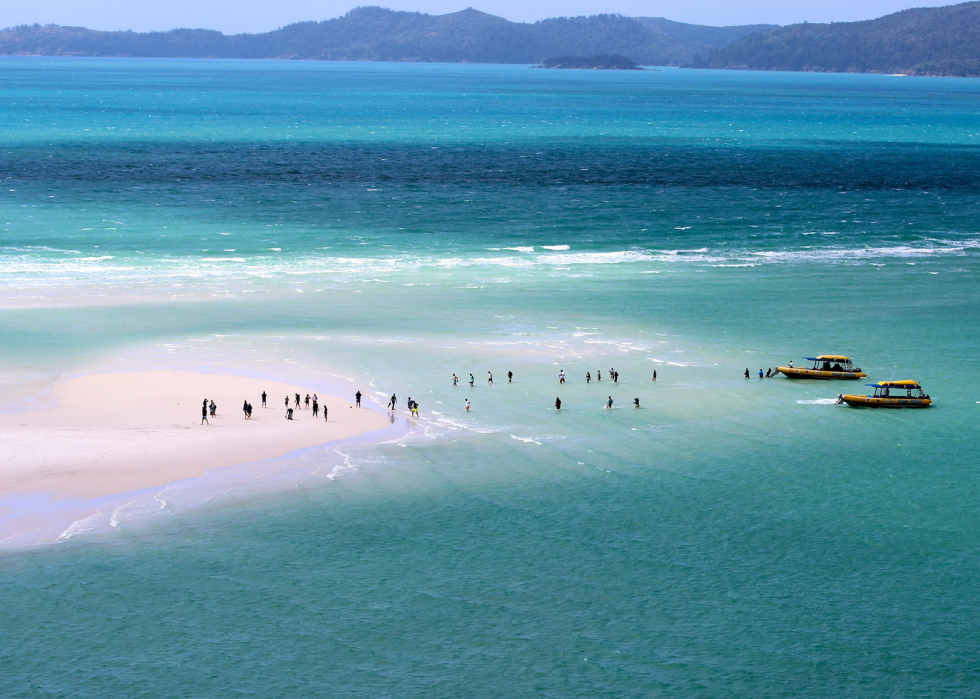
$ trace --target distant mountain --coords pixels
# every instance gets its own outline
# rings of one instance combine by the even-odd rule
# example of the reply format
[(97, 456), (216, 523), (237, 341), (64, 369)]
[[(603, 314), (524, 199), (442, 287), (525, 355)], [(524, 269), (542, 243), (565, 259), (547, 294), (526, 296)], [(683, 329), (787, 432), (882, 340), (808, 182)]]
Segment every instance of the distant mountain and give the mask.
[(748, 35), (776, 28), (779, 25), (762, 24), (729, 26), (721, 27), (689, 24), (672, 21), (662, 18), (636, 17), (635, 20), (651, 30), (661, 32), (679, 41), (716, 48), (724, 47)]
[(796, 71), (893, 73), (944, 76), (980, 76), (980, 1), (942, 7), (911, 9), (868, 21), (825, 24), (796, 24), (748, 36), (730, 45), (700, 54), (688, 66), (698, 68), (713, 68)]
[(771, 26), (713, 27), (684, 24), (658, 18), (632, 18), (609, 14), (584, 17), (546, 19), (532, 24), (513, 22), (471, 9), (443, 15), (393, 11), (378, 7), (359, 7), (336, 19), (319, 22), (300, 22), (268, 33), (227, 35), (212, 30), (178, 29), (167, 32), (109, 32), (53, 25), (20, 26), (0, 31), (0, 55), (258, 58), (337, 60), (465, 62), (492, 63), (537, 63), (549, 56), (570, 55), (620, 54), (644, 65), (676, 65), (691, 61), (695, 55), (726, 44)]

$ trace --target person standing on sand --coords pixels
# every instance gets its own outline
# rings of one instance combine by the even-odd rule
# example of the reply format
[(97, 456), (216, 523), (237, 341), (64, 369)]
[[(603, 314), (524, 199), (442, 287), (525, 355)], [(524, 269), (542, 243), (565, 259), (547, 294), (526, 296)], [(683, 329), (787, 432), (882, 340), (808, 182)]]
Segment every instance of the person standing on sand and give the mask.
[(248, 419), (248, 404), (246, 399), (243, 403), (243, 412), (245, 416), (245, 419)]
[(312, 403), (313, 416), (314, 418), (318, 417), (318, 403), (315, 397)]
[(466, 399), (465, 404), (465, 408), (466, 412), (469, 412), (470, 410), (470, 403), (469, 399)]
[(289, 404), (289, 398), (287, 395), (285, 398), (285, 406), (288, 410)]
[(328, 419), (328, 409), (326, 405), (325, 404), (323, 411), (324, 421), (326, 422)]
[(263, 409), (266, 408), (267, 393), (264, 390), (261, 395), (261, 405)]
[(206, 405), (202, 406), (202, 421), (201, 423), (202, 425), (206, 423), (209, 425), (208, 416), (208, 410)]
[(513, 377), (513, 373), (512, 371), (508, 371), (508, 383), (512, 382)]
[(356, 403), (356, 407), (360, 408), (361, 406), (361, 399), (362, 395), (360, 391), (358, 390), (355, 394)]
[(309, 394), (306, 394), (305, 399), (305, 408), (309, 410), (310, 406), (311, 399)]
[(210, 402), (210, 416), (213, 417), (216, 415), (216, 409), (217, 407), (213, 399)]
[(555, 408), (560, 411), (561, 407), (561, 402), (560, 398), (556, 397), (555, 404)]
[(253, 407), (250, 403), (248, 404), (247, 405), (247, 419), (251, 419), (253, 408)]
[(300, 394), (296, 392), (295, 397), (295, 408), (298, 409), (300, 404)]

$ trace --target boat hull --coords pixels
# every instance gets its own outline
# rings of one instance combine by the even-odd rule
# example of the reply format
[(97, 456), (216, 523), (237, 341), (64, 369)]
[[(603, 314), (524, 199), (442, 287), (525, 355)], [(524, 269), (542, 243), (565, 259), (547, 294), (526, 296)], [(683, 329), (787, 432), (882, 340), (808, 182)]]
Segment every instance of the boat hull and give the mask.
[(802, 367), (777, 367), (777, 371), (783, 374), (789, 378), (800, 379), (839, 380), (854, 380), (866, 377), (865, 372), (855, 371), (833, 371), (815, 370)]
[(887, 408), (926, 408), (930, 406), (932, 401), (928, 398), (889, 397), (885, 398), (863, 395), (865, 396), (853, 395), (842, 395), (841, 398), (847, 405), (854, 407)]

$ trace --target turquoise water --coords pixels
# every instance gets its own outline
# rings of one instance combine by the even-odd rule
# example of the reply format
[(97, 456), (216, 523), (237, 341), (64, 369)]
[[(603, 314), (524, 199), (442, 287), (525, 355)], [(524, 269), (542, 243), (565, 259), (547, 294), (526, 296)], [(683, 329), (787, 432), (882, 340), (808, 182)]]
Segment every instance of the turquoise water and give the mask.
[[(2, 58), (0, 62), (0, 319), (3, 410), (17, 409), (56, 376), (115, 367), (170, 366), (255, 373), (300, 383), (419, 400), (422, 414), (386, 442), (315, 450), (263, 466), (282, 475), (266, 490), (228, 475), (162, 491), (166, 507), (120, 509), (45, 546), (9, 548), (0, 556), (0, 668), (5, 696), (575, 696), (977, 696), (978, 606), (977, 348), (980, 343), (980, 84), (970, 80), (664, 70), (621, 75), (485, 66)], [(874, 379), (917, 378), (937, 402), (928, 412), (877, 412), (833, 406), (840, 385), (742, 377), (817, 352), (847, 352)], [(621, 381), (585, 384), (583, 374), (612, 367)]]

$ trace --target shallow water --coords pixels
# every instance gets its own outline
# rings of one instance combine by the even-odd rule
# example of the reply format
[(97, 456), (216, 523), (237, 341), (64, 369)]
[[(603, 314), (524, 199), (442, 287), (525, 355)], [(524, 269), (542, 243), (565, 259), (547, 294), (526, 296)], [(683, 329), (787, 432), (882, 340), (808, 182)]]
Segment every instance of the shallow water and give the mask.
[[(78, 527), (53, 545), (8, 551), (0, 560), (0, 668), (11, 696), (195, 695), (507, 696), (971, 696), (977, 693), (977, 391), (980, 85), (970, 80), (664, 70), (618, 75), (479, 66), (0, 58), (0, 223), (2, 408), (16, 409), (54, 377), (87, 370), (169, 365), (255, 374), (421, 402), (421, 417), (404, 438), (321, 450), (174, 488)], [(872, 379), (917, 378), (937, 402), (929, 411), (876, 412), (828, 405), (844, 385), (755, 378), (757, 371), (817, 352), (849, 353)], [(583, 381), (614, 366), (620, 383)]]

